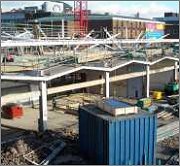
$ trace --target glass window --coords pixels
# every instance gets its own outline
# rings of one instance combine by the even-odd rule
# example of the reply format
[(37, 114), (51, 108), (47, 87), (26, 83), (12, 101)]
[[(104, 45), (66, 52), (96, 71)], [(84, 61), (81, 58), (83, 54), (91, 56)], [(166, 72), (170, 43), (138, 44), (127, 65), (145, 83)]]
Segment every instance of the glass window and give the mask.
[(173, 31), (174, 34), (177, 34), (178, 32), (177, 28), (176, 30), (175, 28)]

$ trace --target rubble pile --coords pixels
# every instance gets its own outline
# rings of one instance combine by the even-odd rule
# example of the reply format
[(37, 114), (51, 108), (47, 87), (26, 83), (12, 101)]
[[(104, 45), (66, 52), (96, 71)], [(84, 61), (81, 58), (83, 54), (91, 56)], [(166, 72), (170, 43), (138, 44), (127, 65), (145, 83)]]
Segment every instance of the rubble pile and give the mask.
[(161, 140), (161, 145), (164, 146), (171, 148), (175, 150), (178, 150), (179, 148), (179, 135), (178, 134), (174, 136), (173, 136), (163, 140), (162, 142)]
[(179, 165), (179, 154), (178, 153), (174, 155), (167, 161), (166, 165)]
[(74, 165), (84, 165), (88, 164), (88, 161), (87, 161), (81, 157), (79, 149), (78, 140), (78, 136), (77, 132), (73, 131), (73, 129), (64, 129), (60, 131), (61, 132), (55, 131), (58, 132), (61, 136), (61, 138), (67, 145), (63, 150), (60, 155), (55, 158), (55, 160), (53, 160), (51, 164), (54, 165), (58, 165), (62, 164), (69, 165), (73, 164)]
[(166, 165), (179, 165), (179, 134), (178, 134), (174, 136), (173, 136), (163, 140), (164, 141), (159, 142), (160, 146), (162, 147), (166, 147), (166, 153), (170, 154), (170, 156), (166, 161)]
[[(86, 163), (80, 156), (78, 145), (78, 135), (70, 129), (60, 129), (60, 131), (48, 131), (42, 134), (39, 134), (35, 132), (32, 132), (27, 135), (27, 137), (17, 140), (9, 142), (3, 144), (1, 148), (1, 161), (2, 165), (32, 165), (38, 164), (45, 160), (48, 156), (52, 154), (54, 149), (55, 149), (55, 145), (57, 147), (54, 142), (60, 141), (64, 142), (66, 145), (53, 159), (49, 164), (84, 164)], [(53, 143), (54, 143), (54, 147), (52, 147)]]
[(34, 140), (36, 140), (33, 134), (31, 133), (30, 132), (29, 137), (21, 139), (14, 141), (6, 143), (8, 144), (3, 144), (1, 148), (1, 163), (4, 165), (13, 165), (28, 164), (23, 157), (23, 155), (31, 151), (39, 146), (40, 146), (40, 142), (36, 141)]

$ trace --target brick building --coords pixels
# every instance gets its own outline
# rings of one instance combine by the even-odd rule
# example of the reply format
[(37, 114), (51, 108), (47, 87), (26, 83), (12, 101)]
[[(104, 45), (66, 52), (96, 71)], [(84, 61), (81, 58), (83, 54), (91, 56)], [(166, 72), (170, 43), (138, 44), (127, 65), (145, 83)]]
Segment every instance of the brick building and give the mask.
[[(105, 33), (103, 33), (103, 27), (108, 29), (108, 30), (111, 34), (115, 34), (119, 33), (121, 34), (117, 37), (120, 38), (137, 38), (141, 32), (146, 32), (147, 30), (147, 25), (152, 24), (155, 26), (159, 26), (164, 27), (165, 23), (161, 21), (157, 21), (149, 19), (141, 18), (130, 17), (122, 16), (106, 15), (94, 14), (90, 14), (88, 17), (88, 31), (91, 31), (93, 28), (98, 34), (99, 32), (99, 38), (106, 37)], [(68, 35), (72, 35), (74, 32), (74, 28), (73, 30), (74, 24), (74, 16), (72, 15), (69, 15), (65, 16), (56, 16), (40, 18), (39, 17), (38, 21), (40, 24), (59, 25), (63, 24), (61, 22), (63, 18), (65, 21), (65, 26), (67, 27)], [(160, 30), (163, 31), (163, 29)]]

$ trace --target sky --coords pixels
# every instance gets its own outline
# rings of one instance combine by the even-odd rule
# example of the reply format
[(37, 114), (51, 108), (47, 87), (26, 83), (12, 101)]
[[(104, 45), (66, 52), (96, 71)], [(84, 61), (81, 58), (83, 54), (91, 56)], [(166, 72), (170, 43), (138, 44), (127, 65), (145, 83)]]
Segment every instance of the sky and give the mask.
[[(170, 1), (89, 1), (88, 4), (88, 9), (89, 9), (94, 13), (103, 13), (108, 12), (111, 14), (115, 14), (128, 16), (132, 16), (136, 14), (138, 12), (140, 13), (140, 17), (149, 18), (158, 17), (162, 17), (165, 11), (166, 12), (179, 12), (179, 1), (174, 1), (168, 0)], [(46, 2), (44, 1), (5, 1), (1, 1), (1, 7), (3, 12), (8, 11), (14, 8), (23, 8), (26, 6), (36, 6), (36, 4), (40, 8), (43, 2)], [(74, 1), (63, 1), (73, 6)]]

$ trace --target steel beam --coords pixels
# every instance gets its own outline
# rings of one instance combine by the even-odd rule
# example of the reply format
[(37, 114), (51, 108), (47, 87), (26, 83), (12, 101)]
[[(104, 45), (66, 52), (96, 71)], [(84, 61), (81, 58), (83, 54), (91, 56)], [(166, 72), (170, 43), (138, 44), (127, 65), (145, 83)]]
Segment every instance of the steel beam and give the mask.
[[(105, 84), (105, 78), (101, 78), (96, 80), (88, 81), (77, 83), (70, 84), (57, 87), (49, 88), (48, 91), (48, 95), (55, 94), (55, 93), (64, 92), (72, 90), (76, 90), (78, 89), (90, 87), (97, 86)], [(11, 94), (4, 96), (1, 97), (1, 104), (3, 105), (9, 102), (18, 101), (24, 101), (35, 100), (40, 94), (39, 90), (35, 92), (29, 92), (17, 94)], [(115, 82), (130, 79), (139, 77), (146, 76), (146, 71), (142, 71), (144, 72), (135, 72), (126, 74), (118, 75), (110, 77), (110, 82)], [(174, 66), (170, 66), (172, 67), (167, 67), (159, 69), (151, 70), (150, 69), (150, 74), (160, 73), (163, 72), (170, 71), (174, 70)], [(36, 94), (36, 96), (33, 95)]]
[(76, 45), (86, 45), (111, 44), (122, 44), (147, 43), (151, 44), (154, 43), (179, 43), (179, 40), (177, 39), (147, 39), (139, 40), (137, 41), (133, 39), (129, 39), (119, 40), (120, 39), (114, 40), (108, 40), (108, 38), (106, 39), (97, 39), (79, 40), (40, 40), (35, 39), (20, 41), (1, 41), (1, 48), (8, 47), (18, 47), (23, 46), (25, 47), (34, 46), (34, 47), (38, 45), (39, 46), (48, 46), (69, 45), (67, 46)]
[[(37, 77), (33, 76), (24, 76), (18, 75), (2, 74), (1, 76), (1, 80), (8, 80), (31, 81), (39, 82), (40, 81), (50, 81), (54, 79), (58, 78), (71, 73), (79, 71), (84, 69), (85, 70), (90, 70), (106, 72), (111, 72), (115, 70), (119, 69), (133, 63), (141, 64), (146, 65), (153, 65), (162, 61), (166, 59), (177, 61), (179, 61), (179, 59), (178, 58), (170, 57), (164, 57), (160, 59), (153, 62), (140, 61), (136, 60), (132, 60), (122, 64), (116, 66), (111, 68), (107, 67), (100, 67), (86, 66), (82, 66), (76, 67), (72, 69), (70, 69), (66, 71), (49, 76), (39, 77), (38, 75)], [(179, 68), (179, 64), (177, 67)]]

